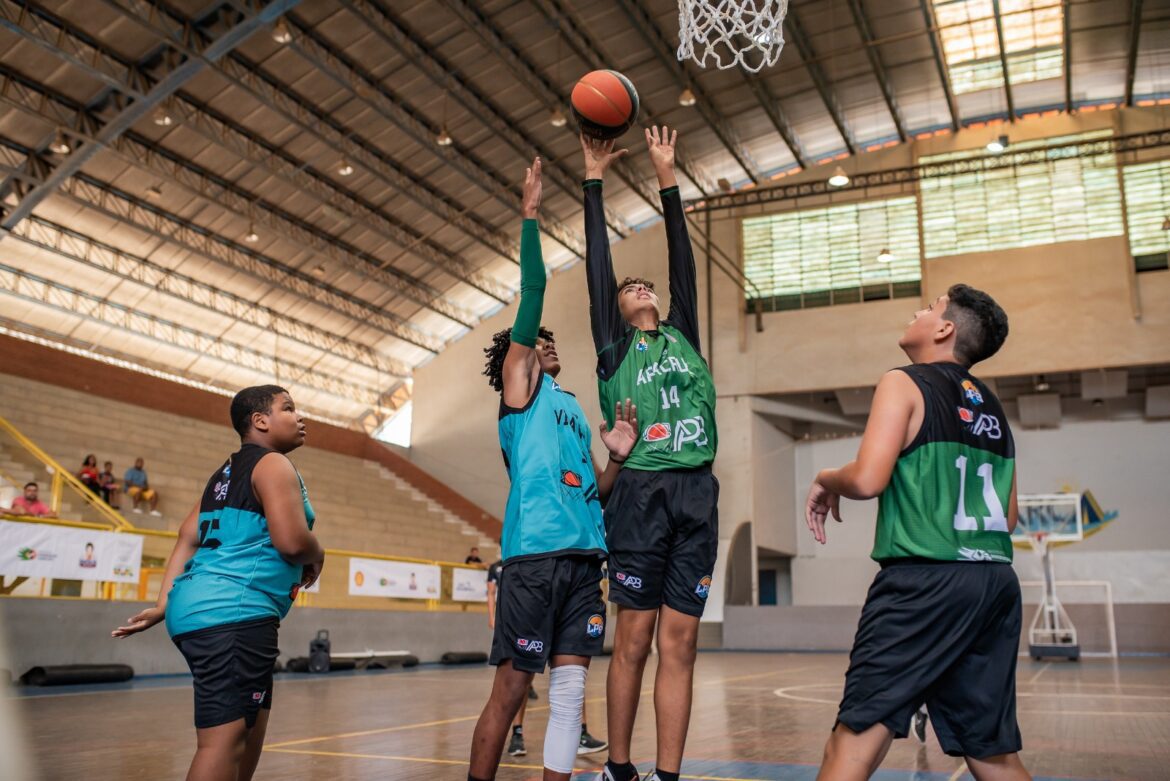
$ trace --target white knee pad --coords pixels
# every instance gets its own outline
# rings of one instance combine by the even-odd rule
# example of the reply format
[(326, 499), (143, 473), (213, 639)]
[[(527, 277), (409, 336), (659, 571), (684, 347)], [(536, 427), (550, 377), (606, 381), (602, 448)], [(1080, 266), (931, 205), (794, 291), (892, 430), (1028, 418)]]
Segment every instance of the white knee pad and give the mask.
[(549, 698), (550, 714), (544, 742), (543, 766), (558, 773), (572, 773), (581, 735), (581, 716), (584, 699), (586, 667), (578, 665), (564, 665), (550, 669)]

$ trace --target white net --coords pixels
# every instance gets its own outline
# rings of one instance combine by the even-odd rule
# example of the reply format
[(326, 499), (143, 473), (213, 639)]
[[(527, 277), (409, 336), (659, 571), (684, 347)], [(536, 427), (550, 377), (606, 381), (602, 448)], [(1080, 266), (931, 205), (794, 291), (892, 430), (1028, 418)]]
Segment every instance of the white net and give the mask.
[(713, 64), (721, 70), (739, 66), (753, 73), (778, 62), (784, 43), (782, 24), (788, 9), (788, 0), (679, 0), (680, 43), (677, 53), (678, 60), (693, 59), (701, 68)]

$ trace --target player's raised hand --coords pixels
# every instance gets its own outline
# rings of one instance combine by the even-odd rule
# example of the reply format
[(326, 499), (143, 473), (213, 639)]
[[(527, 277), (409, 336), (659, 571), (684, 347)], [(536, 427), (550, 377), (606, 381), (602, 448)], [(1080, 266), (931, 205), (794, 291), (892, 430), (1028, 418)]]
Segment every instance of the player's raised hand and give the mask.
[(636, 405), (627, 398), (624, 403), (618, 401), (615, 406), (614, 423), (612, 429), (603, 422), (600, 426), (600, 437), (613, 459), (619, 462), (624, 461), (632, 450), (638, 439), (638, 427), (636, 415)]
[(822, 544), (826, 543), (825, 522), (830, 513), (837, 522), (842, 522), (839, 507), (840, 497), (828, 489), (817, 479), (813, 483), (810, 489), (806, 503), (806, 522), (815, 539)]
[(616, 140), (612, 139), (608, 140), (594, 139), (582, 133), (580, 137), (585, 163), (585, 169), (586, 179), (601, 179), (613, 162), (629, 153), (628, 149), (615, 149)]
[(110, 633), (112, 638), (123, 638), (147, 630), (164, 619), (165, 609), (157, 606), (153, 606), (140, 612), (128, 620), (126, 625), (117, 628)]
[(675, 160), (675, 150), (677, 139), (677, 130), (671, 130), (664, 125), (660, 128), (654, 125), (646, 129), (645, 133), (651, 161), (656, 171), (673, 171)]
[(527, 219), (536, 219), (542, 195), (542, 181), (541, 174), (542, 164), (539, 156), (533, 159), (532, 166), (526, 169), (522, 200), (522, 218)]

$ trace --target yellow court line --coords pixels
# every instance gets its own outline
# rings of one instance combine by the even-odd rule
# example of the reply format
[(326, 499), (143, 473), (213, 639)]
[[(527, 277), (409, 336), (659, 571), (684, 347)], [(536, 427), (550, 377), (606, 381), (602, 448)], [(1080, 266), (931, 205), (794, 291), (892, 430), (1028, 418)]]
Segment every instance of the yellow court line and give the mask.
[(968, 770), (966, 763), (963, 761), (949, 778), (948, 781), (956, 781)]
[(769, 671), (769, 672), (737, 676), (710, 681), (700, 684), (706, 686), (724, 684), (737, 681), (753, 679), (800, 672), (805, 670), (812, 669), (812, 665), (788, 669)]
[[(366, 754), (343, 752), (333, 752), (313, 750), (273, 749), (266, 746), (265, 750), (280, 753), (346, 758), (377, 759), (421, 763), (448, 765), (467, 765), (468, 761), (437, 758), (399, 756), (395, 755)], [(679, 777), (691, 781), (757, 781), (754, 779), (749, 779), (730, 777), (693, 775), (684, 773)], [(531, 770), (537, 770), (544, 769), (542, 765), (521, 764), (505, 763), (501, 762), (499, 767), (505, 768)], [(573, 770), (574, 774), (591, 773), (597, 773), (596, 769)]]

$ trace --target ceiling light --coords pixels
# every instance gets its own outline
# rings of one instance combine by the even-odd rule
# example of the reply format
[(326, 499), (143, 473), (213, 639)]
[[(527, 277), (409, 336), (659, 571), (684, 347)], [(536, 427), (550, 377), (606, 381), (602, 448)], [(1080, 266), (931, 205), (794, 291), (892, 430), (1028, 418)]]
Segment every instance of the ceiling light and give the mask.
[(888, 248), (882, 248), (877, 256), (877, 261), (881, 263), (891, 263), (895, 258)]
[(148, 188), (146, 191), (147, 198), (156, 199), (162, 196), (162, 190), (160, 184), (155, 184)]
[(292, 39), (292, 35), (285, 19), (280, 18), (273, 29), (272, 36), (273, 40), (281, 45), (288, 44)]
[(435, 140), (438, 145), (444, 147), (452, 145), (453, 141), (444, 124), (441, 128)]
[(989, 142), (986, 146), (987, 151), (996, 154), (1002, 153), (1008, 147), (1009, 143), (1008, 137), (1004, 134)]
[(550, 113), (549, 122), (553, 127), (559, 128), (564, 127), (567, 123), (567, 119), (566, 117), (559, 107), (554, 107)]
[(338, 167), (337, 172), (340, 176), (347, 177), (353, 174), (355, 169), (347, 160), (343, 159)]
[(689, 107), (696, 105), (697, 99), (691, 88), (685, 88), (680, 94), (678, 98), (678, 102), (680, 106)]
[(843, 187), (849, 184), (850, 178), (841, 165), (838, 165), (828, 180), (829, 186), (837, 188)]
[(159, 106), (153, 114), (153, 121), (157, 126), (164, 127), (169, 127), (174, 123), (174, 119), (170, 114), (165, 106)]
[(254, 229), (254, 225), (250, 222), (248, 233), (244, 237), (244, 241), (248, 243), (256, 243), (259, 239), (258, 235)]
[(49, 145), (50, 151), (62, 155), (69, 154), (72, 148), (62, 131), (58, 130), (54, 139)]

